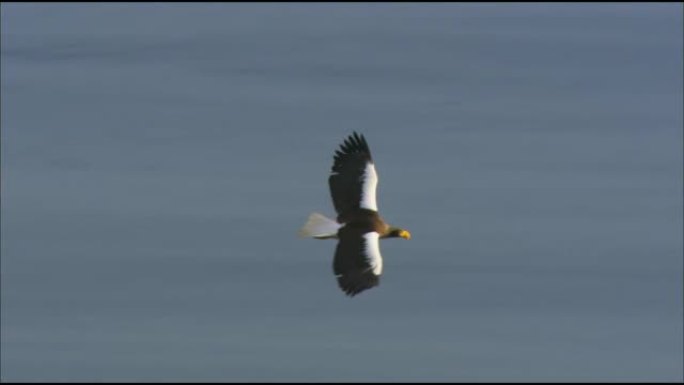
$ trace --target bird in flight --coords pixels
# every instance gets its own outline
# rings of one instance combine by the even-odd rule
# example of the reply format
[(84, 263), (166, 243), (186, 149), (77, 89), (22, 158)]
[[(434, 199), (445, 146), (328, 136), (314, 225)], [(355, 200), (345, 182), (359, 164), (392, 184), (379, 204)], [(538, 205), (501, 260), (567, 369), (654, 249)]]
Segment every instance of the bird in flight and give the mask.
[(299, 232), (300, 236), (318, 239), (337, 239), (338, 241), (333, 261), (333, 270), (340, 289), (347, 295), (352, 297), (361, 292), (379, 285), (379, 279), (382, 272), (383, 262), (379, 247), (379, 239), (399, 237), (410, 240), (410, 234), (407, 230), (387, 224), (379, 215), (376, 200), (376, 190), (378, 178), (369, 147), (363, 135), (353, 132), (335, 152), (331, 174), (328, 179), (332, 201), (337, 214), (336, 221), (318, 213), (313, 212)]

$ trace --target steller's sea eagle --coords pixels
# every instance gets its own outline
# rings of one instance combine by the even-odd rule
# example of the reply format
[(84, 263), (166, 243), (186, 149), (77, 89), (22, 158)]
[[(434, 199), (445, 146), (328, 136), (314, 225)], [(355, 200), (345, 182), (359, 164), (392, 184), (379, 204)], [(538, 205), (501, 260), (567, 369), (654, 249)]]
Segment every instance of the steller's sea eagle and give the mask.
[(312, 213), (300, 231), (300, 236), (318, 239), (338, 239), (333, 262), (333, 270), (339, 286), (347, 295), (352, 296), (378, 285), (383, 263), (379, 247), (379, 239), (397, 237), (410, 239), (410, 233), (406, 230), (388, 225), (378, 214), (376, 199), (376, 189), (378, 178), (368, 145), (364, 137), (355, 132), (349, 136), (335, 153), (332, 171), (328, 180), (333, 204), (338, 216), (335, 221), (317, 213)]

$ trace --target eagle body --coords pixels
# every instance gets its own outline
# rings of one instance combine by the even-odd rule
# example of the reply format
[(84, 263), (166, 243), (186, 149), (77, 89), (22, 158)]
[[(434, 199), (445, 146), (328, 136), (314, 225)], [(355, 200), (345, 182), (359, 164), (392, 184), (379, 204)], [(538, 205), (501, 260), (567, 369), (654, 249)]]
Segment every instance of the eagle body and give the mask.
[(380, 234), (382, 238), (386, 237), (389, 231), (390, 227), (379, 215), (376, 211), (361, 208), (339, 215), (337, 218), (338, 223), (342, 223), (346, 224), (338, 231), (343, 232), (359, 231), (363, 233), (370, 232), (376, 232)]
[(378, 178), (368, 145), (364, 137), (354, 132), (343, 143), (335, 153), (331, 173), (328, 179), (332, 201), (337, 214), (336, 221), (317, 213), (312, 213), (304, 226), (300, 231), (301, 236), (323, 239), (337, 239), (338, 241), (333, 261), (333, 270), (339, 287), (345, 294), (352, 296), (378, 285), (383, 263), (379, 248), (379, 239), (399, 237), (410, 240), (410, 233), (403, 229), (392, 226), (385, 222), (378, 212), (376, 197)]

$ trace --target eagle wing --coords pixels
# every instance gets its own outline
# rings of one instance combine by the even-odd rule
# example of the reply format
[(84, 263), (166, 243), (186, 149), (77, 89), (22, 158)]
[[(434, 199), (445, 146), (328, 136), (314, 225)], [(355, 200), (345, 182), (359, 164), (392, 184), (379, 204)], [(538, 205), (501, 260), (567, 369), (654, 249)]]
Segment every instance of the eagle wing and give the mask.
[(377, 211), (376, 190), (378, 178), (368, 145), (364, 137), (355, 132), (349, 136), (335, 153), (331, 174), (329, 178), (329, 186), (334, 207), (339, 216), (350, 210), (361, 208)]
[(379, 248), (379, 233), (375, 232), (370, 232), (362, 233), (355, 231), (341, 232), (339, 238), (333, 262), (333, 269), (339, 286), (347, 295), (353, 296), (363, 291), (379, 285), (379, 279), (382, 272), (382, 258)]

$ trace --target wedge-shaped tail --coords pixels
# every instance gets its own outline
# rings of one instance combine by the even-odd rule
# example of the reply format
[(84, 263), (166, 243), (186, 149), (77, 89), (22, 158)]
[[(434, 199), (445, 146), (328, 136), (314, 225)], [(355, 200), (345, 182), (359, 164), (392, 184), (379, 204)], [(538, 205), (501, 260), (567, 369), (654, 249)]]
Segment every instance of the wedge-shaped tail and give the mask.
[(343, 226), (336, 221), (314, 212), (308, 218), (304, 226), (300, 229), (299, 234), (302, 237), (310, 237), (318, 239), (324, 239), (337, 238), (337, 230)]

